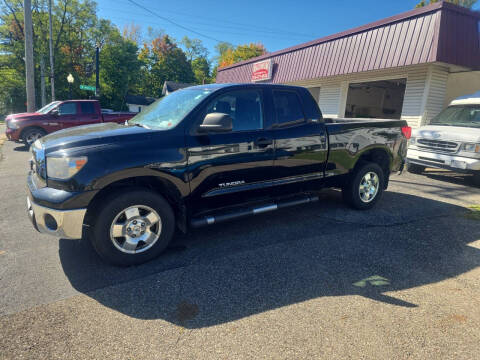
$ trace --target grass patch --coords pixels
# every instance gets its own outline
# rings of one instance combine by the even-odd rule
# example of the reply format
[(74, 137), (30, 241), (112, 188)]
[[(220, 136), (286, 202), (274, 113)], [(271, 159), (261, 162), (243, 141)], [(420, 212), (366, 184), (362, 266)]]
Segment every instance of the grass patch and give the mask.
[(471, 205), (473, 206), (469, 206), (469, 210), (465, 215), (466, 218), (480, 221), (480, 205)]

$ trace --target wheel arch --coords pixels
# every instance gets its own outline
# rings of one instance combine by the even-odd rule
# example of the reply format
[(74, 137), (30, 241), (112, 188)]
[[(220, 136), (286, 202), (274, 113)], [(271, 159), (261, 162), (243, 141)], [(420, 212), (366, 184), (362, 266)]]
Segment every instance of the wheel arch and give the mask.
[(176, 225), (182, 232), (186, 232), (187, 226), (186, 208), (182, 197), (176, 186), (170, 180), (157, 176), (132, 176), (113, 181), (102, 188), (93, 198), (89, 204), (85, 218), (85, 223), (89, 225), (94, 215), (95, 211), (107, 197), (114, 193), (127, 189), (147, 189), (162, 195), (171, 206), (175, 214)]
[(372, 162), (378, 164), (382, 168), (384, 175), (384, 189), (387, 189), (389, 180), (391, 166), (393, 159), (392, 153), (385, 147), (377, 147), (375, 148), (367, 149), (360, 154), (357, 160), (353, 169), (354, 173), (360, 166), (366, 162)]
[(45, 134), (49, 133), (46, 131), (46, 129), (39, 125), (28, 125), (22, 129), (19, 136), (20, 139), (23, 140), (23, 137), (26, 131), (28, 131), (32, 129), (38, 129), (45, 133)]

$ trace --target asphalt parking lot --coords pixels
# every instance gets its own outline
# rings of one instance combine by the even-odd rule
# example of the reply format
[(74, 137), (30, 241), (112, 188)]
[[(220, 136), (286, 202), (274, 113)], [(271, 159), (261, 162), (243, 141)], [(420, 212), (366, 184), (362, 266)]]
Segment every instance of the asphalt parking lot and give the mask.
[(356, 358), (409, 359), (477, 359), (480, 340), (480, 222), (468, 207), (480, 204), (480, 188), (472, 187), (469, 177), (431, 169), (424, 175), (393, 175), (389, 190), (377, 208), (367, 212), (354, 211), (344, 207), (336, 190), (322, 191), (320, 202), (197, 230), (187, 235), (178, 235), (165, 255), (147, 264), (128, 268), (110, 267), (101, 262), (88, 242), (52, 238), (34, 231), (25, 213), (26, 192), (25, 183), (29, 153), (18, 144), (6, 142), (1, 150), (0, 173), (0, 359), (245, 359)]

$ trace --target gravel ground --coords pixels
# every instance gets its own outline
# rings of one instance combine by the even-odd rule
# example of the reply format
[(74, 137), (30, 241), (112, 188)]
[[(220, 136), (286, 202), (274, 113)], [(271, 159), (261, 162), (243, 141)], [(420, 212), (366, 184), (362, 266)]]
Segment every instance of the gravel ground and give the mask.
[(477, 359), (480, 337), (480, 221), (470, 218), (468, 206), (480, 204), (480, 189), (472, 186), (467, 176), (432, 170), (423, 175), (393, 175), (391, 185), (377, 209), (363, 213), (344, 207), (336, 190), (323, 191), (319, 203), (293, 208), (194, 231), (187, 235), (179, 235), (165, 255), (147, 264), (124, 269), (107, 266), (100, 261), (88, 242), (57, 239), (34, 232), (25, 214), (25, 179), (29, 154), (17, 144), (5, 142), (0, 163), (0, 225), (3, 230), (0, 245), (0, 359), (289, 359), (294, 358)]

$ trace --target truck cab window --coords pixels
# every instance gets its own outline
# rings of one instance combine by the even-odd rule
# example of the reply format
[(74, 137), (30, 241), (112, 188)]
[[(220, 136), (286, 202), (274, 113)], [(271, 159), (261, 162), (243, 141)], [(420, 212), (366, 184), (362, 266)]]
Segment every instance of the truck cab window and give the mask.
[(297, 94), (291, 91), (273, 91), (274, 106), (277, 118), (277, 124), (280, 126), (289, 126), (298, 124), (304, 122), (305, 120), (302, 108), (299, 100)]
[(82, 114), (95, 114), (95, 108), (93, 103), (91, 102), (82, 102), (80, 103), (81, 109)]
[(257, 91), (247, 90), (242, 90), (240, 91), (234, 91), (219, 97), (207, 106), (206, 114), (213, 113), (215, 112), (228, 114), (232, 118), (233, 124), (233, 131), (245, 131), (263, 129), (263, 120), (261, 94)]
[(78, 112), (77, 111), (76, 103), (71, 102), (69, 103), (64, 103), (59, 106), (59, 115), (74, 115)]

